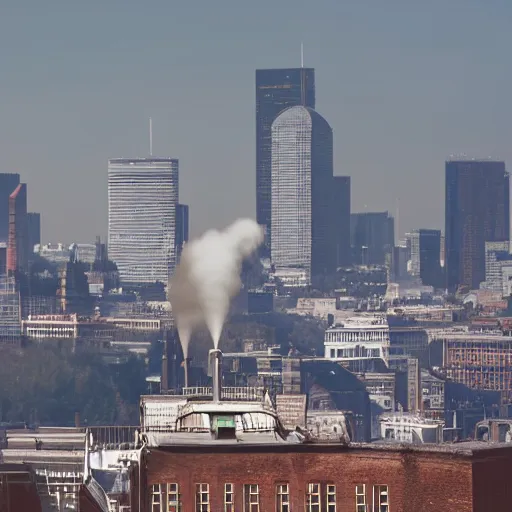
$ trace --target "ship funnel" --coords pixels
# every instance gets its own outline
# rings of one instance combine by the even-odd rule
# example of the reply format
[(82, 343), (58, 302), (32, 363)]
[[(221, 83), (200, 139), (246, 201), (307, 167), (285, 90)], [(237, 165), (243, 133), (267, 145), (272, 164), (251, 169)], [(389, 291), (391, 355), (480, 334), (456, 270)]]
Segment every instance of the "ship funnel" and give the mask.
[(210, 373), (212, 377), (213, 395), (213, 401), (218, 403), (221, 399), (222, 381), (222, 373), (221, 369), (222, 359), (222, 354), (221, 350), (217, 349), (213, 349), (209, 351), (209, 361)]

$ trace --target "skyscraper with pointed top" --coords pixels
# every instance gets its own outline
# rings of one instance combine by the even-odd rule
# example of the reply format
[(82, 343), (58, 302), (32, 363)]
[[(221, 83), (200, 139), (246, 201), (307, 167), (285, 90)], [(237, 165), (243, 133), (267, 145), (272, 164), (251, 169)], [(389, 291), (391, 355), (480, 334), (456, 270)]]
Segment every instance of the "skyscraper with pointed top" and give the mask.
[(262, 69), (256, 70), (256, 214), (257, 222), (265, 227), (267, 255), (270, 254), (272, 206), (271, 201), (271, 184), (272, 162), (271, 158), (272, 138), (271, 128), (274, 121), (281, 112), (287, 108), (300, 105), (315, 109), (315, 72), (313, 68)]

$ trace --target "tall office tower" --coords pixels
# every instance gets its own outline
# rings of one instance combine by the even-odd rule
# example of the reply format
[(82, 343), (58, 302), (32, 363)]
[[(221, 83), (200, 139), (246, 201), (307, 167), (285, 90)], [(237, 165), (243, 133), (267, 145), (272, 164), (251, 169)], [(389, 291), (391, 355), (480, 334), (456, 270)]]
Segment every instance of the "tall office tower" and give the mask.
[(7, 256), (7, 273), (24, 272), (28, 270), (28, 240), (27, 217), (27, 185), (22, 183), (18, 185), (9, 197), (9, 232)]
[(188, 242), (189, 236), (189, 205), (179, 204), (177, 205), (176, 238), (176, 246), (177, 262), (179, 262), (184, 244)]
[(271, 202), (271, 168), (272, 164), (271, 157), (272, 140), (271, 127), (277, 116), (286, 108), (301, 105), (315, 109), (315, 74), (313, 68), (291, 68), (289, 69), (268, 69), (256, 70), (256, 210), (257, 222), (265, 227), (267, 256), (270, 252), (270, 244), (271, 236), (270, 232), (272, 207)]
[(485, 160), (446, 161), (445, 210), (445, 252), (446, 284), (449, 291), (455, 291), (460, 287), (476, 289), (485, 278), (485, 242), (509, 241), (510, 231), (509, 208), (509, 174), (505, 171), (505, 162)]
[(389, 216), (388, 212), (366, 212), (351, 214), (350, 226), (351, 234), (351, 246), (353, 251), (354, 261), (357, 264), (372, 265), (384, 265), (386, 262), (386, 255), (392, 253), (394, 245), (394, 218)]
[(505, 242), (485, 242), (485, 281), (480, 284), (479, 288), (502, 292), (508, 288), (504, 285), (504, 274), (508, 277), (509, 269), (512, 265), (511, 244), (509, 240)]
[(441, 231), (430, 229), (421, 229), (412, 231), (409, 236), (411, 243), (411, 276), (419, 277), (424, 285), (438, 288), (443, 287), (440, 258), (441, 254)]
[(277, 269), (299, 269), (304, 271), (307, 279), (334, 272), (336, 265), (336, 240), (332, 210), (333, 158), (333, 146), (332, 129), (324, 118), (312, 109), (302, 106), (295, 106), (285, 110), (277, 117), (272, 126), (272, 175), (271, 260)]
[(178, 160), (169, 158), (151, 158), (136, 159), (110, 159), (108, 165), (108, 203), (109, 211), (108, 234), (108, 258), (116, 263), (122, 283), (138, 285), (160, 282), (166, 285), (175, 268), (176, 254), (175, 246), (176, 228), (176, 213), (179, 195), (178, 178)]
[(390, 282), (398, 283), (402, 281), (408, 281), (409, 275), (407, 268), (409, 259), (410, 249), (405, 245), (399, 245), (394, 247), (391, 256), (391, 263), (390, 267), (389, 278)]
[(333, 195), (333, 211), (335, 226), (336, 248), (336, 261), (338, 266), (350, 265), (351, 261), (350, 236), (351, 188), (351, 179), (347, 176), (334, 176), (332, 189)]
[(0, 173), (0, 242), (8, 242), (9, 232), (9, 198), (12, 193), (20, 183), (20, 174)]
[(29, 259), (31, 259), (31, 255), (33, 254), (34, 246), (41, 243), (41, 229), (40, 214), (31, 212), (27, 214), (28, 245), (29, 253)]

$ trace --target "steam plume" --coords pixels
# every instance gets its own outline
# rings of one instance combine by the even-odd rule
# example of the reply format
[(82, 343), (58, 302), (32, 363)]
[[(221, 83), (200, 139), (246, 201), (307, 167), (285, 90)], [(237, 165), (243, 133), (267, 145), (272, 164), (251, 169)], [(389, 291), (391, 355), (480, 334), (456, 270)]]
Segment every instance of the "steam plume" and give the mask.
[(263, 231), (257, 223), (249, 219), (239, 219), (222, 231), (210, 230), (201, 237), (185, 245), (181, 256), (181, 260), (170, 283), (170, 299), (185, 358), (188, 358), (188, 347), (192, 331), (205, 323), (213, 340), (214, 348), (217, 349), (224, 321), (229, 311), (230, 301), (239, 291), (241, 287), (240, 273), (243, 260), (252, 254), (263, 241)]

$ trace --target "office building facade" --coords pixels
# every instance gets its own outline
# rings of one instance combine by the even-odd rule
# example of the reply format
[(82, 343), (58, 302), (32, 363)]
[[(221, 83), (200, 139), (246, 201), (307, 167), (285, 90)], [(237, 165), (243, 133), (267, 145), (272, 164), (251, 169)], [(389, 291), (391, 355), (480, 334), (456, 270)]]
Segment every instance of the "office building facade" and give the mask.
[(20, 183), (20, 175), (13, 173), (0, 173), (0, 242), (8, 242), (9, 232), (9, 198), (12, 193)]
[(394, 219), (386, 212), (365, 212), (351, 214), (350, 228), (351, 232), (350, 236), (354, 263), (360, 265), (384, 265), (386, 262), (386, 255), (391, 254), (394, 246)]
[(308, 279), (334, 272), (336, 265), (336, 238), (333, 233), (332, 196), (333, 172), (333, 148), (332, 129), (324, 118), (314, 110), (303, 106), (289, 107), (277, 117), (272, 126), (272, 209), (271, 232), (271, 260), (276, 269), (297, 269), (304, 270)]
[(177, 204), (176, 241), (176, 246), (177, 262), (179, 263), (184, 244), (188, 242), (189, 238), (189, 206), (184, 204)]
[(288, 107), (301, 105), (315, 109), (315, 74), (313, 68), (288, 68), (286, 69), (266, 69), (256, 70), (256, 210), (256, 217), (259, 224), (265, 227), (266, 237), (265, 247), (270, 251), (271, 232), (270, 234), (272, 209), (271, 202), (271, 190), (272, 162), (271, 158), (272, 138), (271, 128), (274, 121), (279, 114)]
[(446, 183), (445, 190), (445, 249), (446, 285), (449, 290), (455, 291), (461, 287), (467, 289), (476, 289), (485, 279), (485, 242), (501, 242), (510, 240), (509, 199), (509, 176), (502, 161), (479, 160), (457, 161), (446, 161), (445, 174)]
[(27, 187), (24, 183), (18, 185), (9, 198), (9, 231), (7, 255), (7, 271), (10, 275), (16, 272), (26, 272), (28, 269), (28, 257), (29, 249), (28, 245), (27, 212)]
[(177, 209), (179, 194), (179, 182), (178, 160), (169, 158), (120, 159), (109, 159), (108, 168), (108, 199), (109, 209), (108, 242), (109, 258), (117, 264), (121, 282), (125, 284), (146, 284), (160, 282), (166, 285), (175, 268), (176, 258), (176, 231)]
[(34, 250), (34, 246), (41, 243), (41, 222), (39, 213), (29, 212), (27, 215), (28, 246), (29, 252), (29, 259), (32, 259), (33, 252)]
[(442, 279), (440, 258), (441, 254), (441, 231), (430, 229), (418, 229), (410, 233), (411, 253), (411, 275), (420, 278), (424, 286), (432, 286), (435, 288), (443, 287), (444, 283)]
[(335, 226), (336, 248), (336, 258), (338, 266), (350, 265), (351, 261), (350, 238), (350, 223), (351, 201), (351, 179), (347, 176), (334, 176), (333, 181), (333, 211)]

